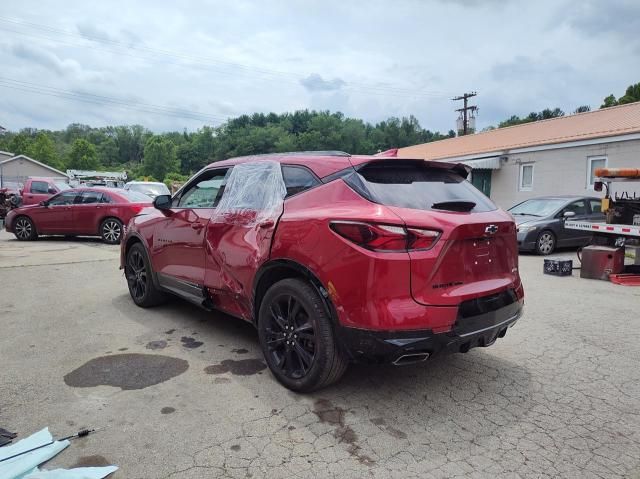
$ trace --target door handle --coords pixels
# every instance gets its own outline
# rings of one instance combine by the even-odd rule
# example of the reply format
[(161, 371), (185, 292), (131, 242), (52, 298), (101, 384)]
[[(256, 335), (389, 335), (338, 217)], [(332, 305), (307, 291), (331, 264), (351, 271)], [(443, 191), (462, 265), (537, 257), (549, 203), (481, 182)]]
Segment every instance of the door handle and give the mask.
[(269, 228), (273, 226), (275, 224), (273, 220), (268, 220), (259, 224), (259, 227), (262, 228)]

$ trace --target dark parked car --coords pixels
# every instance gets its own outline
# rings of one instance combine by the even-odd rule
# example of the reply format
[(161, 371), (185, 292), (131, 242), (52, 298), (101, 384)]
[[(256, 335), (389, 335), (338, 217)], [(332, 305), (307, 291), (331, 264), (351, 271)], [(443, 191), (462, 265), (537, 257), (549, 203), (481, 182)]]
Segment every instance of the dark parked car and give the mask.
[(594, 197), (568, 196), (550, 196), (529, 199), (507, 210), (516, 218), (518, 246), (521, 251), (533, 251), (542, 255), (549, 255), (558, 247), (579, 247), (587, 245), (593, 236), (587, 232), (568, 229), (564, 227), (565, 220), (570, 219), (600, 220), (604, 221), (605, 217), (601, 210), (601, 199)]
[(13, 233), (18, 240), (34, 240), (40, 235), (70, 235), (99, 236), (108, 244), (118, 244), (123, 236), (123, 226), (144, 208), (151, 206), (151, 201), (146, 195), (120, 189), (98, 188), (77, 188), (66, 190), (37, 204), (19, 207), (8, 212), (5, 221), (6, 230)]
[(160, 303), (170, 292), (208, 309), (217, 309), (255, 324), (268, 367), (282, 384), (295, 391), (310, 391), (338, 381), (350, 360), (403, 364), (425, 360), (440, 352), (467, 352), (470, 348), (490, 346), (520, 318), (524, 295), (519, 273), (514, 219), (466, 181), (467, 171), (462, 165), (434, 162), (325, 152), (252, 156), (213, 163), (195, 175), (173, 196), (157, 196), (154, 207), (131, 219), (121, 246), (121, 262), (133, 302), (144, 308)]

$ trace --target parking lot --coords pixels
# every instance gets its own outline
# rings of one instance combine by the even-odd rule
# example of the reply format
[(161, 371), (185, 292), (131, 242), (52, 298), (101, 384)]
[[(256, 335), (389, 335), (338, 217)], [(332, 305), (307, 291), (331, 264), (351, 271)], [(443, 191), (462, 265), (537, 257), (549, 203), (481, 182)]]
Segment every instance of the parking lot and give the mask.
[[(3, 231), (0, 235), (0, 325), (0, 426), (18, 433), (20, 439), (48, 425), (55, 437), (68, 435), (85, 427), (103, 428), (98, 433), (78, 440), (44, 467), (117, 464), (120, 468), (113, 478), (289, 477), (434, 477), (570, 477), (591, 478), (640, 477), (640, 288), (617, 286), (603, 281), (581, 280), (577, 271), (565, 278), (542, 275), (542, 258), (524, 254), (520, 266), (526, 292), (526, 314), (496, 345), (407, 367), (352, 366), (339, 384), (310, 395), (295, 395), (279, 385), (265, 367), (253, 327), (221, 314), (208, 313), (178, 300), (148, 311), (136, 307), (130, 299), (118, 262), (119, 248), (91, 240), (44, 239), (22, 244)], [(575, 257), (572, 251), (557, 255)]]

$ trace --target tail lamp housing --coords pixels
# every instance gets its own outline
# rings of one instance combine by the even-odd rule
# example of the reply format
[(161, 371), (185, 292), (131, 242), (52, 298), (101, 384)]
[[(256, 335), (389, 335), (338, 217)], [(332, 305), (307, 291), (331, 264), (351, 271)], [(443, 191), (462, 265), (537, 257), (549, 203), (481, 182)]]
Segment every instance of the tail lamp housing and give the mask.
[(384, 224), (353, 221), (331, 221), (330, 228), (340, 236), (368, 250), (380, 252), (401, 252), (429, 250), (435, 245), (441, 235), (440, 231), (435, 230)]

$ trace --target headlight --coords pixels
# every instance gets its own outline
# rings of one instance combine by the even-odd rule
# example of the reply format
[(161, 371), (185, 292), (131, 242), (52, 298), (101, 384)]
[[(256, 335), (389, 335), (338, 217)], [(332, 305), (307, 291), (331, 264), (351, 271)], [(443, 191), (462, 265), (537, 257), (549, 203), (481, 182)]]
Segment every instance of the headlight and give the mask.
[(521, 225), (517, 227), (517, 232), (521, 232), (523, 233), (531, 231), (535, 231), (538, 227), (539, 226), (531, 225)]

